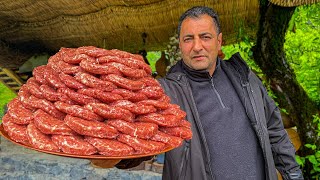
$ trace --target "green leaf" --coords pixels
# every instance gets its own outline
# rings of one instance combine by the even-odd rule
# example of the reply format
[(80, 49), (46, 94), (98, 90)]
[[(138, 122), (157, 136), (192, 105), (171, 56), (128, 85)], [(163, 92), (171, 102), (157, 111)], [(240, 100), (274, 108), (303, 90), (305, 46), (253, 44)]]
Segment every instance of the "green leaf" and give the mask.
[(304, 145), (308, 148), (312, 148), (310, 149), (315, 150), (317, 146), (315, 145), (310, 144), (306, 144)]
[(316, 172), (320, 172), (320, 168), (318, 163), (318, 166), (315, 166), (313, 167)]
[(301, 157), (297, 155), (296, 154), (295, 158), (297, 162), (300, 166), (304, 166), (305, 162), (305, 158), (303, 157)]
[(317, 166), (318, 162), (319, 161), (317, 161), (315, 156), (314, 155), (310, 155), (308, 156), (307, 157), (307, 158), (309, 161), (310, 162), (313, 164), (316, 164)]

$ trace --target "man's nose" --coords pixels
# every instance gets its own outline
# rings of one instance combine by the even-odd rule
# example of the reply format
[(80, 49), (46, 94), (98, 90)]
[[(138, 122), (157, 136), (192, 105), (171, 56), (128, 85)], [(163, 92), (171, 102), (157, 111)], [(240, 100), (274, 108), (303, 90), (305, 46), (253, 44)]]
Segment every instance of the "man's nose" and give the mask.
[(200, 38), (196, 38), (195, 37), (194, 42), (193, 50), (197, 52), (201, 51), (203, 48), (202, 43)]

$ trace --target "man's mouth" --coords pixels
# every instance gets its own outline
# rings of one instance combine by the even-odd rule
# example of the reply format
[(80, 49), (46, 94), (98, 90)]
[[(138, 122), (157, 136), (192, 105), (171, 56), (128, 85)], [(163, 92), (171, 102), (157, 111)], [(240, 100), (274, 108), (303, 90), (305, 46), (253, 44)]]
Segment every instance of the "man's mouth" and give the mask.
[(196, 55), (198, 56), (193, 56), (192, 59), (197, 60), (202, 60), (206, 57), (203, 55)]

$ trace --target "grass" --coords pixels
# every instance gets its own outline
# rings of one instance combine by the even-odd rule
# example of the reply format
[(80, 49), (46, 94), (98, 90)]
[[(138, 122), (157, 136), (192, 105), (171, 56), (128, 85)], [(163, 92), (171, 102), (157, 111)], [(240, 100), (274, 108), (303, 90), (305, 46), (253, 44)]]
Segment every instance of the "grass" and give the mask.
[[(0, 119), (2, 119), (2, 118), (4, 114), (4, 109), (7, 103), (11, 101), (12, 99), (16, 97), (16, 94), (14, 93), (7, 87), (2, 83), (0, 81)], [(0, 121), (1, 123), (1, 120)]]

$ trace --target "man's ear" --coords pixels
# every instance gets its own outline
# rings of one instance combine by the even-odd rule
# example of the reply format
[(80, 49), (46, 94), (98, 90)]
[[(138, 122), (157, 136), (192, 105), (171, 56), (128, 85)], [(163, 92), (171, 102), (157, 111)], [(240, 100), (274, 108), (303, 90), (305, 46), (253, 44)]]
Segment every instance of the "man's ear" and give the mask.
[(222, 44), (222, 39), (223, 41), (222, 37), (222, 33), (219, 33), (218, 38), (218, 50), (221, 50)]

